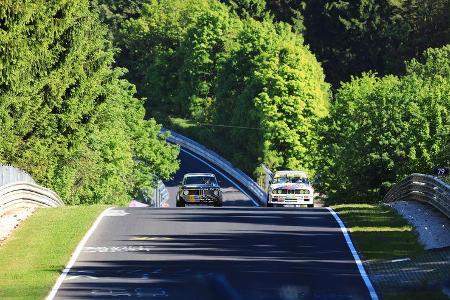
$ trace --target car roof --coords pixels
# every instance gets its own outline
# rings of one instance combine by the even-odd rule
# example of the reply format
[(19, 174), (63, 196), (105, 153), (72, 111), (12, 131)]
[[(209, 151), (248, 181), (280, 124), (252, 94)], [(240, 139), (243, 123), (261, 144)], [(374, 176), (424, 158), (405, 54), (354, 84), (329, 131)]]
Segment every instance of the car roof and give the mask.
[(280, 171), (276, 171), (274, 175), (274, 177), (291, 176), (298, 176), (307, 177), (307, 173), (303, 171), (293, 171), (284, 170)]
[(185, 177), (195, 177), (199, 176), (208, 177), (215, 177), (215, 175), (211, 173), (188, 173), (183, 176)]

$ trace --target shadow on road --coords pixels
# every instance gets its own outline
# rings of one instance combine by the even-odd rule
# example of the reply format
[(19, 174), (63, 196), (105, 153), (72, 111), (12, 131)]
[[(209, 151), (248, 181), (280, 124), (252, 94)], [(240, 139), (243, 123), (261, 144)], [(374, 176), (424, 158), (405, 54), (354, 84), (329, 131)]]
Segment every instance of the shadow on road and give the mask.
[[(68, 281), (61, 288), (62, 298), (112, 298), (183, 299), (332, 299), (369, 299), (367, 290), (361, 279), (356, 266), (340, 231), (331, 216), (323, 209), (209, 209), (133, 209), (127, 210), (134, 221), (126, 225), (136, 229), (128, 233), (110, 228), (114, 232), (107, 246), (97, 247), (93, 244), (85, 251), (79, 261), (70, 272)], [(137, 223), (147, 229), (136, 228)]]

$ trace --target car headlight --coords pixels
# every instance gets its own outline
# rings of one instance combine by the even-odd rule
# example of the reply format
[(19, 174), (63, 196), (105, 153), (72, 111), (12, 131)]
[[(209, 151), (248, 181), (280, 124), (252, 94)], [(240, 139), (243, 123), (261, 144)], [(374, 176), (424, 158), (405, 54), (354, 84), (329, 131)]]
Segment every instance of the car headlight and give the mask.
[(186, 190), (184, 190), (183, 193), (184, 195), (188, 195), (190, 193)]

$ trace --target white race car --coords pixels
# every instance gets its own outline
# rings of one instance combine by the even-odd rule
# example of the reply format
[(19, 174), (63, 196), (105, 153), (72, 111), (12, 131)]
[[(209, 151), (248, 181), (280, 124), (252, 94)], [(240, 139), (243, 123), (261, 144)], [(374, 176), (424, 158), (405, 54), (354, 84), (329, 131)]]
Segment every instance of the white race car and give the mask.
[(279, 206), (292, 207), (299, 207), (301, 206), (314, 207), (314, 190), (309, 181), (306, 172), (300, 171), (277, 171), (274, 175), (269, 187), (267, 205), (269, 207)]

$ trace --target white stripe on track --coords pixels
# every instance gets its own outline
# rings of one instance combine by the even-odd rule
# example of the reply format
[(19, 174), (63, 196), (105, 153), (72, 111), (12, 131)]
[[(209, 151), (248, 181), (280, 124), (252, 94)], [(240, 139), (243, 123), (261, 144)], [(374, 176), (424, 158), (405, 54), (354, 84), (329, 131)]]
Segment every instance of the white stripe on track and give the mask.
[(96, 229), (103, 218), (110, 210), (114, 209), (114, 206), (103, 211), (98, 217), (94, 223), (79, 243), (72, 255), (67, 265), (61, 274), (50, 292), (46, 298), (46, 300), (53, 300), (56, 295), (61, 285), (65, 279), (70, 270), (73, 266), (85, 245), (87, 241)]
[(202, 162), (217, 172), (227, 179), (229, 181), (238, 189), (244, 194), (253, 202), (255, 206), (259, 207), (260, 205), (250, 196), (242, 189), (231, 179), (216, 168), (201, 158), (180, 147), (180, 150), (189, 155), (193, 157)]
[(347, 229), (342, 221), (335, 211), (332, 208), (328, 207), (327, 208), (333, 216), (339, 225), (342, 232), (345, 238), (345, 240), (352, 254), (361, 276), (366, 286), (367, 287), (372, 300), (378, 300), (378, 297), (374, 288), (366, 272), (358, 254), (352, 242)]

